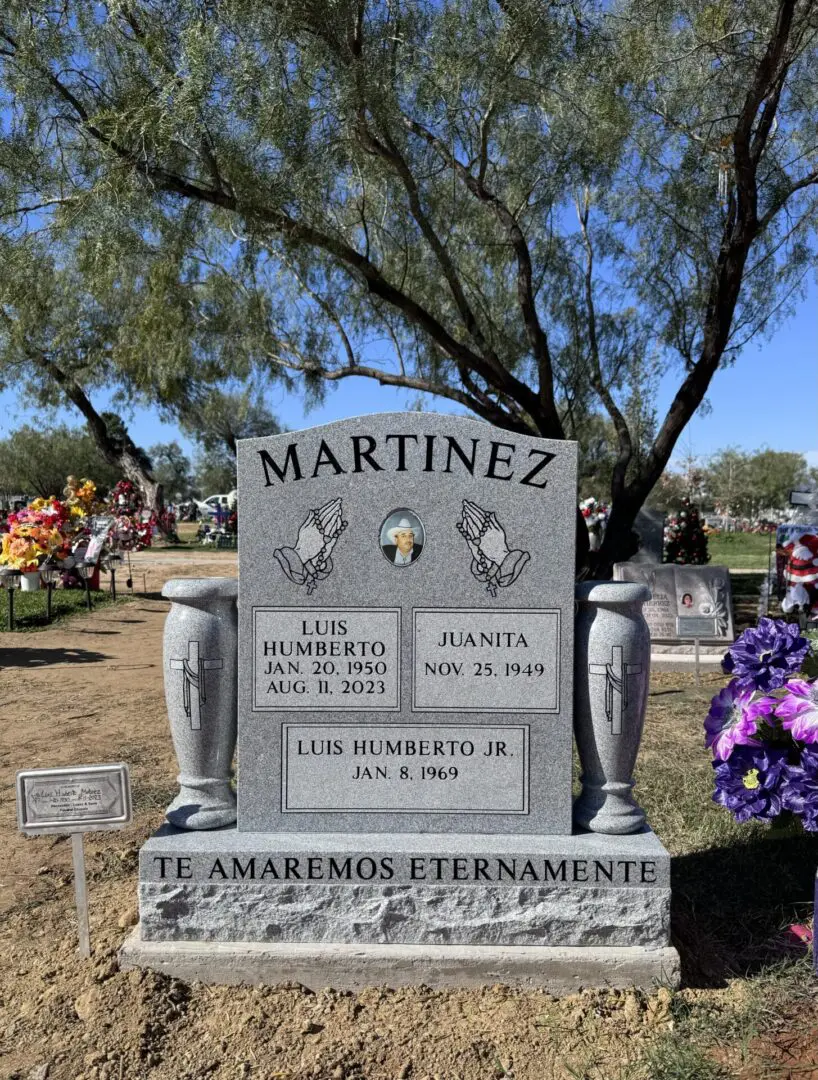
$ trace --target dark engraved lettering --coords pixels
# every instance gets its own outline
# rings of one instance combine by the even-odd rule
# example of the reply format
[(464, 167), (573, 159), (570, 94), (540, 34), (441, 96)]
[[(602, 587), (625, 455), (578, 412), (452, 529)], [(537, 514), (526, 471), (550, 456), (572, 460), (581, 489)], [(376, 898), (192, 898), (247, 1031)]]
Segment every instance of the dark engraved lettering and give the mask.
[(542, 483), (534, 483), (534, 478), (555, 458), (555, 454), (534, 448), (529, 451), (529, 459), (534, 455), (539, 455), (542, 459), (539, 463), (524, 476), (519, 482), (524, 485), (545, 489), (548, 479), (543, 479)]
[(486, 478), (492, 478), (500, 480), (509, 481), (513, 478), (514, 473), (513, 470), (506, 475), (499, 475), (496, 471), (497, 464), (511, 466), (511, 454), (507, 457), (500, 457), (499, 451), (502, 448), (510, 450), (512, 455), (516, 450), (516, 445), (502, 442), (491, 441), (491, 448), (487, 470), (485, 474)]
[(389, 880), (394, 877), (393, 861), (391, 857), (385, 857), (380, 860), (381, 871), (380, 876), (381, 880)]
[(573, 862), (573, 880), (576, 882), (587, 882), (588, 878), (587, 869), (587, 860), (575, 860)]
[(602, 875), (609, 881), (613, 881), (613, 864), (608, 862), (607, 867), (602, 863), (595, 860), (594, 864), (595, 878), (598, 883), (600, 879), (600, 875)]
[(268, 858), (262, 871), (260, 878), (263, 879), (269, 873), (273, 878), (277, 880), (279, 879), (279, 875), (276, 869), (272, 858)]
[(218, 872), (223, 879), (227, 879), (228, 875), (225, 871), (220, 859), (218, 857), (214, 862), (213, 866), (208, 877), (211, 878)]
[(332, 857), (329, 858), (329, 880), (337, 879), (350, 880), (352, 871), (352, 860), (348, 857), (340, 864)]
[(436, 436), (427, 434), (425, 435), (426, 445), (426, 450), (424, 472), (430, 472), (434, 471), (433, 455)]
[(655, 883), (656, 879), (655, 866), (656, 866), (655, 861), (642, 861), (641, 868), (641, 883)]
[(241, 861), (237, 857), (233, 857), (233, 880), (239, 877), (243, 879), (249, 876), (251, 880), (255, 880), (255, 858), (251, 857), (248, 861), (246, 867), (242, 867)]
[(410, 861), (410, 876), (412, 880), (425, 880), (426, 876), (425, 872), (424, 861), (423, 857), (412, 857)]
[(491, 880), (490, 876), (487, 871), (488, 869), (488, 860), (484, 858), (474, 858), (474, 880)]
[(182, 879), (189, 879), (193, 877), (190, 867), (191, 857), (177, 857), (177, 880)]
[(324, 439), (322, 439), (312, 475), (312, 478), (318, 477), (319, 468), (328, 465), (334, 470), (335, 476), (346, 472), (339, 463), (332, 452)]
[(303, 478), (297, 451), (297, 443), (291, 443), (287, 448), (283, 469), (278, 465), (267, 450), (263, 449), (257, 451), (261, 458), (265, 477), (265, 486), (272, 486), (273, 482), (270, 477), (269, 467), (273, 470), (280, 481), (285, 482), (287, 471), (292, 466), (295, 481)]
[(631, 866), (635, 867), (637, 865), (636, 861), (622, 860), (617, 862), (618, 866), (624, 867), (624, 883), (630, 883), (630, 868)]
[[(352, 436), (354, 460), (354, 465), (353, 472), (358, 473), (363, 472), (362, 461), (364, 461), (375, 471), (383, 471), (383, 468), (372, 456), (377, 444), (375, 438), (369, 435)], [(360, 445), (365, 442), (367, 445), (365, 449)]]
[(299, 859), (292, 857), (285, 857), (285, 879), (288, 880), (291, 878), (301, 880), (301, 875), (298, 870), (299, 864)]
[(406, 471), (405, 446), (407, 440), (413, 440), (416, 444), (419, 436), (412, 434), (390, 434), (385, 437), (385, 442), (395, 439), (398, 444), (398, 461), (396, 471), (401, 472)]
[(527, 860), (520, 875), (520, 881), (524, 880), (539, 881), (539, 878), (531, 860)]
[(307, 877), (311, 880), (320, 880), (324, 878), (323, 869), (323, 860), (319, 857), (309, 857), (307, 861), (308, 869)]
[(166, 868), (165, 863), (172, 862), (172, 856), (154, 856), (153, 861), (160, 861), (160, 879), (165, 879), (166, 875)]
[[(358, 860), (356, 867), (356, 873), (358, 878), (365, 881), (371, 880), (377, 872), (377, 865), (374, 859), (366, 857)], [(363, 871), (366, 869), (366, 873)]]
[(559, 880), (566, 882), (566, 861), (562, 860), (555, 869), (547, 858), (544, 862), (544, 880), (548, 882), (549, 878), (554, 881)]
[(460, 445), (454, 437), (446, 436), (448, 447), (447, 451), (446, 466), (443, 471), (447, 473), (451, 472), (452, 452), (453, 450), (472, 476), (474, 474), (476, 455), (479, 439), (473, 437), (472, 444), (471, 457), (468, 457)]
[(458, 881), (468, 880), (466, 868), (467, 860), (461, 857), (455, 857), (452, 861), (452, 868), (453, 880)]
[(512, 881), (516, 881), (516, 860), (512, 860), (510, 867), (503, 859), (498, 859), (498, 880), (503, 880), (504, 872)]

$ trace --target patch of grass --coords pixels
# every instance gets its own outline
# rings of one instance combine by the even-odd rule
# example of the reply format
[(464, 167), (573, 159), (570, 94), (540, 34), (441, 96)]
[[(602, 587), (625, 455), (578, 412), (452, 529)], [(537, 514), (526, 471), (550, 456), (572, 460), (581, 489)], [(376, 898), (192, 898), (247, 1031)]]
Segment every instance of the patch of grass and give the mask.
[(761, 586), (765, 578), (764, 572), (756, 574), (731, 574), (730, 577), (734, 617), (734, 627), (736, 636), (749, 626), (756, 625), (758, 618), (758, 609)]
[(637, 1067), (642, 1066), (650, 1080), (730, 1080), (730, 1074), (717, 1062), (710, 1057), (708, 1051), (688, 1041), (686, 1037), (672, 1033), (661, 1038), (647, 1049)]
[[(14, 603), (15, 623), (17, 631), (36, 631), (46, 629), (49, 624), (46, 617), (47, 594), (45, 588), (35, 592), (15, 591)], [(70, 618), (87, 614), (85, 591), (78, 589), (56, 589), (52, 595), (52, 625)], [(112, 607), (114, 603), (108, 589), (92, 592), (91, 596), (93, 609)], [(0, 598), (0, 606), (2, 613), (0, 617), (0, 629), (8, 630), (8, 598), (4, 593)], [(131, 602), (131, 597), (127, 595), (118, 595), (115, 606), (125, 605)]]
[(768, 534), (734, 533), (719, 533), (708, 536), (708, 549), (711, 563), (726, 566), (731, 569), (763, 569), (769, 565), (770, 549), (770, 538)]

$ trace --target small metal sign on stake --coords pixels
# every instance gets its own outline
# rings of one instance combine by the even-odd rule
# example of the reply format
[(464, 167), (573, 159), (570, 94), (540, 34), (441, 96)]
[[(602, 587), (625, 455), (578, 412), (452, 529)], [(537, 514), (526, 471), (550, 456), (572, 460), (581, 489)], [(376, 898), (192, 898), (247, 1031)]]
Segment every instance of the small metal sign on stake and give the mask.
[(83, 838), (84, 832), (118, 829), (130, 823), (132, 814), (129, 773), (126, 763), (17, 771), (16, 779), (18, 826), (27, 835), (50, 834), (71, 834), (78, 927), (79, 952), (84, 959), (91, 956), (86, 877)]

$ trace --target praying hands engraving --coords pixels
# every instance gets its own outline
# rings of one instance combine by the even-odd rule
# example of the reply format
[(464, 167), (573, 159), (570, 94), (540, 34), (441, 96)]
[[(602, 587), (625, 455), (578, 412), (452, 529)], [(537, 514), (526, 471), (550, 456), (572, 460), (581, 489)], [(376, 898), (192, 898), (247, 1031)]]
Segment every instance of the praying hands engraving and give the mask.
[(498, 588), (508, 587), (517, 579), (530, 558), (529, 553), (521, 550), (513, 550), (509, 548), (505, 531), (493, 511), (487, 511), (469, 500), (464, 500), (461, 518), (456, 527), (466, 541), (472, 554), (471, 572), (476, 579), (486, 584), (486, 588), (492, 597), (496, 596)]
[(315, 510), (310, 510), (299, 530), (295, 546), (278, 548), (273, 553), (286, 576), (297, 585), (306, 585), (308, 594), (312, 593), (320, 581), (329, 576), (333, 568), (331, 553), (341, 534), (347, 527), (347, 522), (343, 520), (341, 499), (337, 497)]

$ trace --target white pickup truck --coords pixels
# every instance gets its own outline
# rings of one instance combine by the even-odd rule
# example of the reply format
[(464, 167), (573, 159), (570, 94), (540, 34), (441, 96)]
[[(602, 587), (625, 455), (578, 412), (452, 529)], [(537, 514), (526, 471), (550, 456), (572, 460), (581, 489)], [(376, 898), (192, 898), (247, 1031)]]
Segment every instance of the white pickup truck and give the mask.
[(237, 491), (234, 490), (226, 494), (214, 494), (201, 501), (195, 500), (201, 516), (204, 519), (215, 516), (219, 508), (231, 512), (235, 509), (237, 500)]

